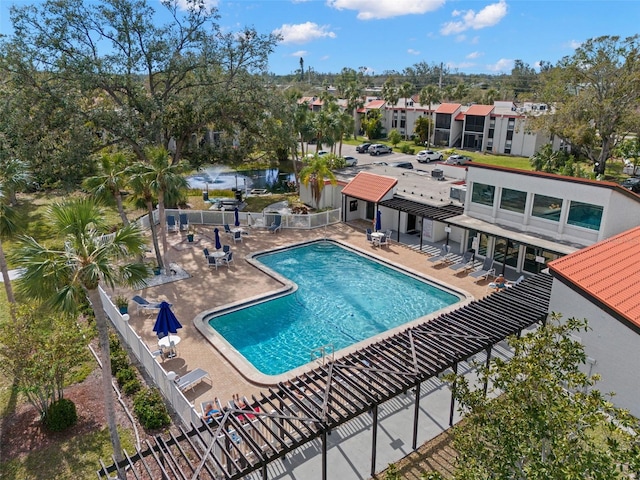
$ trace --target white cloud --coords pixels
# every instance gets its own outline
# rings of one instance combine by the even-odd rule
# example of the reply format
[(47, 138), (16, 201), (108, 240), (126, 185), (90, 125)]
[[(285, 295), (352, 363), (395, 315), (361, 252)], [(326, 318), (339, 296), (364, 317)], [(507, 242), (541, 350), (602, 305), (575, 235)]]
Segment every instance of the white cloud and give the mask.
[(499, 59), (495, 64), (491, 64), (486, 66), (487, 70), (495, 72), (509, 72), (513, 69), (514, 61), (510, 59)]
[(287, 44), (303, 44), (321, 38), (336, 38), (336, 34), (334, 32), (330, 31), (328, 26), (319, 26), (318, 24), (311, 22), (307, 22), (302, 24), (284, 24), (279, 28), (274, 30), (273, 33), (281, 36), (283, 39), (282, 43)]
[(472, 62), (461, 62), (457, 63), (453, 62), (448, 62), (447, 65), (448, 68), (453, 70), (457, 69), (459, 70), (464, 69), (468, 69), (475, 66), (476, 64)]
[(575, 49), (579, 48), (582, 44), (583, 43), (575, 40), (572, 40), (568, 42), (567, 46), (570, 48), (575, 50)]
[(291, 53), (290, 56), (295, 57), (303, 57), (307, 55), (308, 53), (308, 51), (304, 50), (299, 50)]
[(484, 54), (481, 52), (476, 51), (468, 54), (465, 58), (470, 59), (475, 59), (480, 57)]
[(420, 55), (420, 51), (409, 48), (407, 51), (407, 53), (414, 55)]
[(327, 5), (338, 10), (354, 10), (358, 12), (357, 17), (360, 20), (385, 19), (399, 16), (421, 14), (436, 10), (442, 6), (446, 0), (345, 0), (327, 0)]
[(477, 13), (473, 10), (460, 11), (455, 9), (452, 13), (453, 18), (459, 17), (462, 19), (445, 23), (442, 27), (440, 31), (442, 35), (458, 34), (469, 29), (477, 30), (488, 27), (494, 26), (500, 22), (507, 14), (507, 3), (503, 0), (498, 1), (500, 2), (489, 5), (485, 7)]
[[(185, 0), (177, 0), (177, 5), (179, 9), (187, 11), (191, 7), (198, 4), (198, 2), (196, 2)], [(218, 6), (219, 0), (203, 0), (203, 6), (208, 9)]]

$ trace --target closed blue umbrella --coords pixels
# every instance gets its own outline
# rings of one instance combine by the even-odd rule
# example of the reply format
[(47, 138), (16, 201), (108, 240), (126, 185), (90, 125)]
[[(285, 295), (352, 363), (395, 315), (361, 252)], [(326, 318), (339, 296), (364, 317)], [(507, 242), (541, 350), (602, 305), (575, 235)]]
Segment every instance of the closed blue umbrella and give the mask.
[(222, 246), (220, 240), (219, 233), (219, 229), (217, 228), (214, 229), (215, 241), (215, 248), (218, 250), (223, 247)]
[(239, 211), (237, 206), (234, 211), (235, 221), (235, 225), (237, 228), (240, 224), (239, 217)]
[(375, 230), (377, 231), (381, 230), (381, 211), (379, 210), (378, 209), (376, 217)]
[(169, 303), (163, 301), (160, 305), (160, 309), (155, 323), (153, 329), (157, 334), (160, 339), (168, 335), (169, 333), (176, 334), (178, 328), (182, 328), (182, 326), (171, 309)]

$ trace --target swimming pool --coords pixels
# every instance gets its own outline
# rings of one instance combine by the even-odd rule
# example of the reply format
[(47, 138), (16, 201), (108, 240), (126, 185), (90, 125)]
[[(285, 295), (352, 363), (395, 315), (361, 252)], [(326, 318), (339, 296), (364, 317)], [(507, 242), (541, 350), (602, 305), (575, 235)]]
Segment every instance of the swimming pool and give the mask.
[(235, 309), (208, 319), (208, 324), (259, 371), (267, 375), (278, 375), (311, 362), (313, 351), (325, 347), (337, 351), (459, 302), (461, 295), (437, 286), (413, 275), (330, 241), (319, 241), (257, 255), (253, 259), (292, 282), (294, 286), (288, 294)]

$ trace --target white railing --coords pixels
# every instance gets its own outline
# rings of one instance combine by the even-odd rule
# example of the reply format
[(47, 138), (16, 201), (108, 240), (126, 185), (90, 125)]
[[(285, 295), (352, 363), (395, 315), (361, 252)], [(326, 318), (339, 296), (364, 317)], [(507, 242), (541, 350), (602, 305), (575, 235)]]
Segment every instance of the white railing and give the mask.
[[(341, 222), (341, 208), (318, 213), (306, 214), (284, 214), (269, 212), (238, 212), (239, 220), (241, 225), (248, 225), (258, 228), (268, 228), (279, 214), (281, 218), (281, 228), (286, 229), (313, 229)], [(178, 220), (180, 214), (186, 214), (190, 225), (222, 225), (226, 224), (233, 225), (235, 221), (235, 214), (233, 210), (193, 210), (165, 209), (165, 216), (172, 215)], [(148, 229), (150, 225), (147, 214), (135, 220), (141, 228)], [(155, 224), (158, 224), (158, 213), (156, 209), (153, 216)]]
[(104, 310), (114, 326), (118, 331), (130, 350), (154, 382), (157, 387), (171, 405), (185, 425), (198, 424), (199, 416), (194, 406), (168, 377), (166, 372), (139, 335), (133, 329), (128, 323), (129, 314), (121, 314), (104, 290), (100, 287), (100, 293)]

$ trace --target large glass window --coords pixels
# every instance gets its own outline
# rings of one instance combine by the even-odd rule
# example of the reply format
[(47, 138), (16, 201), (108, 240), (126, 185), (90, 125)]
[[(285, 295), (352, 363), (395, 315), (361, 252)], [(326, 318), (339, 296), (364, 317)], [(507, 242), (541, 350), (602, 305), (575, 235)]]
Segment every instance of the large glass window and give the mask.
[(508, 210), (519, 213), (524, 213), (525, 205), (527, 194), (526, 192), (504, 188), (503, 187), (501, 195), (500, 208), (503, 209)]
[(599, 230), (600, 228), (603, 211), (603, 207), (599, 206), (575, 201), (571, 201), (569, 209), (567, 224), (595, 230)]
[(474, 183), (473, 185), (471, 202), (489, 206), (493, 206), (495, 190), (495, 186), (478, 183)]
[(532, 210), (531, 214), (532, 216), (542, 218), (553, 221), (559, 222), (562, 204), (562, 199), (538, 194), (535, 194), (534, 197)]
[(547, 263), (560, 257), (559, 255), (545, 250), (530, 246), (526, 247), (523, 269), (525, 271), (533, 273), (540, 273), (543, 269), (547, 268)]

